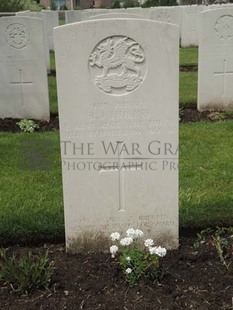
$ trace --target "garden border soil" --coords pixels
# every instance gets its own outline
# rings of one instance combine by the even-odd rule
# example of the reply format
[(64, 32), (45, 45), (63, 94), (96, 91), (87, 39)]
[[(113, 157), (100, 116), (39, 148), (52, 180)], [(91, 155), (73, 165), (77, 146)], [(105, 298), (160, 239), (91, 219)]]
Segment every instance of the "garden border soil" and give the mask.
[(29, 248), (15, 246), (9, 250), (22, 255), (29, 250), (36, 254), (43, 251), (48, 250), (50, 261), (54, 261), (55, 270), (49, 290), (42, 290), (32, 293), (27, 296), (13, 293), (8, 286), (2, 284), (0, 288), (0, 309), (20, 310), (37, 309), (42, 309), (97, 310), (168, 310), (188, 309), (203, 310), (228, 310), (232, 309), (233, 288), (232, 283), (233, 272), (232, 265), (229, 271), (220, 263), (215, 250), (210, 246), (204, 248), (198, 253), (192, 246), (195, 238), (181, 236), (179, 250), (168, 251), (167, 256), (163, 260), (163, 266), (168, 268), (168, 276), (160, 283), (152, 282), (147, 279), (140, 280), (138, 287), (130, 288), (125, 280), (116, 258), (112, 259), (108, 253), (91, 254), (87, 253), (74, 255), (66, 254), (64, 244), (52, 245), (44, 245), (40, 247)]
[[(233, 114), (231, 115), (225, 115), (224, 112), (212, 112), (208, 111), (200, 112), (195, 107), (191, 105), (188, 105), (181, 108), (180, 119), (181, 123), (193, 122), (204, 121), (218, 121), (223, 119), (226, 120), (233, 119)], [(53, 114), (52, 114), (49, 122), (45, 121), (39, 121), (35, 120), (36, 123), (39, 124), (39, 129), (36, 129), (36, 132), (41, 132), (57, 130), (59, 129), (59, 119), (57, 115)], [(21, 131), (18, 125), (16, 124), (21, 120), (19, 119), (6, 118), (4, 119), (0, 119), (0, 132), (19, 132)]]

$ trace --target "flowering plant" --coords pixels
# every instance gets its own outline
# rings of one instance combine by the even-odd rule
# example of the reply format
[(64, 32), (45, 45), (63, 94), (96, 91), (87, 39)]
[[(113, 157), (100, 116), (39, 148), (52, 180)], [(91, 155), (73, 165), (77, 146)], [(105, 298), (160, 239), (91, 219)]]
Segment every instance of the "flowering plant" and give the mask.
[(166, 272), (166, 270), (161, 266), (160, 262), (160, 258), (165, 256), (167, 252), (166, 249), (159, 246), (154, 246), (154, 241), (151, 239), (147, 239), (143, 242), (142, 238), (144, 234), (141, 230), (131, 228), (126, 231), (126, 237), (121, 238), (120, 234), (117, 232), (112, 233), (110, 236), (111, 240), (118, 243), (118, 245), (115, 244), (110, 247), (110, 252), (113, 259), (119, 251), (120, 252), (119, 261), (120, 265), (124, 271), (127, 280), (131, 286), (137, 285), (139, 279), (143, 276), (147, 277), (153, 280), (162, 280)]

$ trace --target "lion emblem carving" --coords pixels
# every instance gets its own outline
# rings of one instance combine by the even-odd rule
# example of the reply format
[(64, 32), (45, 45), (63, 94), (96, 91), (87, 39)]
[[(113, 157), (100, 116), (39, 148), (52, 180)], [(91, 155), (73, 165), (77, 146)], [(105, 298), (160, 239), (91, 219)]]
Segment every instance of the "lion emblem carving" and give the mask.
[(116, 94), (124, 94), (134, 90), (142, 83), (144, 72), (140, 69), (145, 67), (145, 54), (141, 46), (133, 40), (127, 37), (122, 37), (116, 36), (104, 40), (97, 45), (91, 54), (89, 60), (89, 67), (92, 72), (94, 83), (102, 90), (107, 93)]

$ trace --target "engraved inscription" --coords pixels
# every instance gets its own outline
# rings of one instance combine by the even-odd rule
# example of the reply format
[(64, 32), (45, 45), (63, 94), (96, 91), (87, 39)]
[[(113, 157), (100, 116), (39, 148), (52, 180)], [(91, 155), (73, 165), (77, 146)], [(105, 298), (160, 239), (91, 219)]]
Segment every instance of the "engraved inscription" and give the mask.
[(24, 25), (17, 23), (15, 23), (8, 26), (5, 32), (5, 38), (7, 42), (10, 46), (14, 48), (19, 49), (23, 48), (28, 45), (30, 39), (30, 35), (28, 30)]
[(233, 16), (229, 15), (224, 15), (217, 20), (214, 28), (218, 37), (223, 40), (228, 40), (232, 38), (233, 36)]
[(103, 40), (95, 47), (90, 56), (89, 61), (89, 68), (92, 79), (95, 85), (104, 92), (113, 95), (124, 95), (134, 90), (142, 84), (145, 74), (145, 54), (141, 46), (131, 38), (120, 36), (113, 36)]

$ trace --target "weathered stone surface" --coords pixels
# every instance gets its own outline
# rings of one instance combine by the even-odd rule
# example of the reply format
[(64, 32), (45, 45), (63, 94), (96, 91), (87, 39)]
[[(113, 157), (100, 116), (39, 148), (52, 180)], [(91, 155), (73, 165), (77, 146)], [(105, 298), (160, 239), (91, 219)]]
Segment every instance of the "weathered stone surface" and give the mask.
[(92, 16), (88, 19), (90, 20), (99, 19), (103, 19), (120, 18), (127, 18), (142, 19), (142, 17), (138, 15), (130, 13), (123, 13), (117, 12), (119, 13), (108, 13)]
[(204, 10), (204, 6), (200, 5), (190, 5), (188, 6), (181, 6), (182, 21), (181, 32), (181, 46), (184, 47), (197, 47), (199, 38), (198, 39), (199, 27), (199, 17), (200, 13)]
[(169, 23), (181, 26), (181, 12), (180, 7), (176, 6), (178, 7), (159, 7), (151, 9), (150, 14), (150, 19), (157, 21)]
[(20, 118), (49, 120), (50, 113), (49, 108), (48, 92), (47, 75), (45, 61), (45, 55), (42, 19), (23, 17), (16, 17), (2, 17), (0, 20), (0, 43), (1, 49), (0, 58), (1, 62), (0, 71), (0, 118)]
[(53, 29), (58, 26), (59, 26), (59, 22), (58, 13), (57, 11), (43, 10), (42, 9), (43, 15), (44, 13), (47, 17), (47, 30), (48, 42), (49, 50), (54, 50), (54, 44), (53, 33)]
[(85, 250), (106, 250), (109, 242), (109, 235), (114, 231), (122, 232), (131, 227), (143, 229), (146, 237), (154, 238), (158, 244), (173, 248), (178, 246), (178, 171), (177, 164), (178, 128), (178, 86), (179, 30), (177, 26), (145, 20), (123, 19), (107, 19), (73, 24), (55, 29), (55, 42), (62, 160), (63, 170), (63, 182), (65, 213), (66, 241), (67, 250), (74, 252)]
[(233, 52), (233, 8), (227, 8), (225, 9), (212, 9), (201, 13), (200, 22), (199, 60), (198, 91), (198, 111), (211, 110), (233, 110)]
[(44, 13), (38, 12), (23, 11), (21, 12), (17, 12), (16, 14), (17, 16), (32, 17), (38, 18), (42, 19), (43, 23), (43, 34), (44, 40), (45, 56), (45, 60), (48, 73), (50, 70), (50, 59), (49, 48), (48, 29), (49, 28), (48, 23), (48, 18)]

